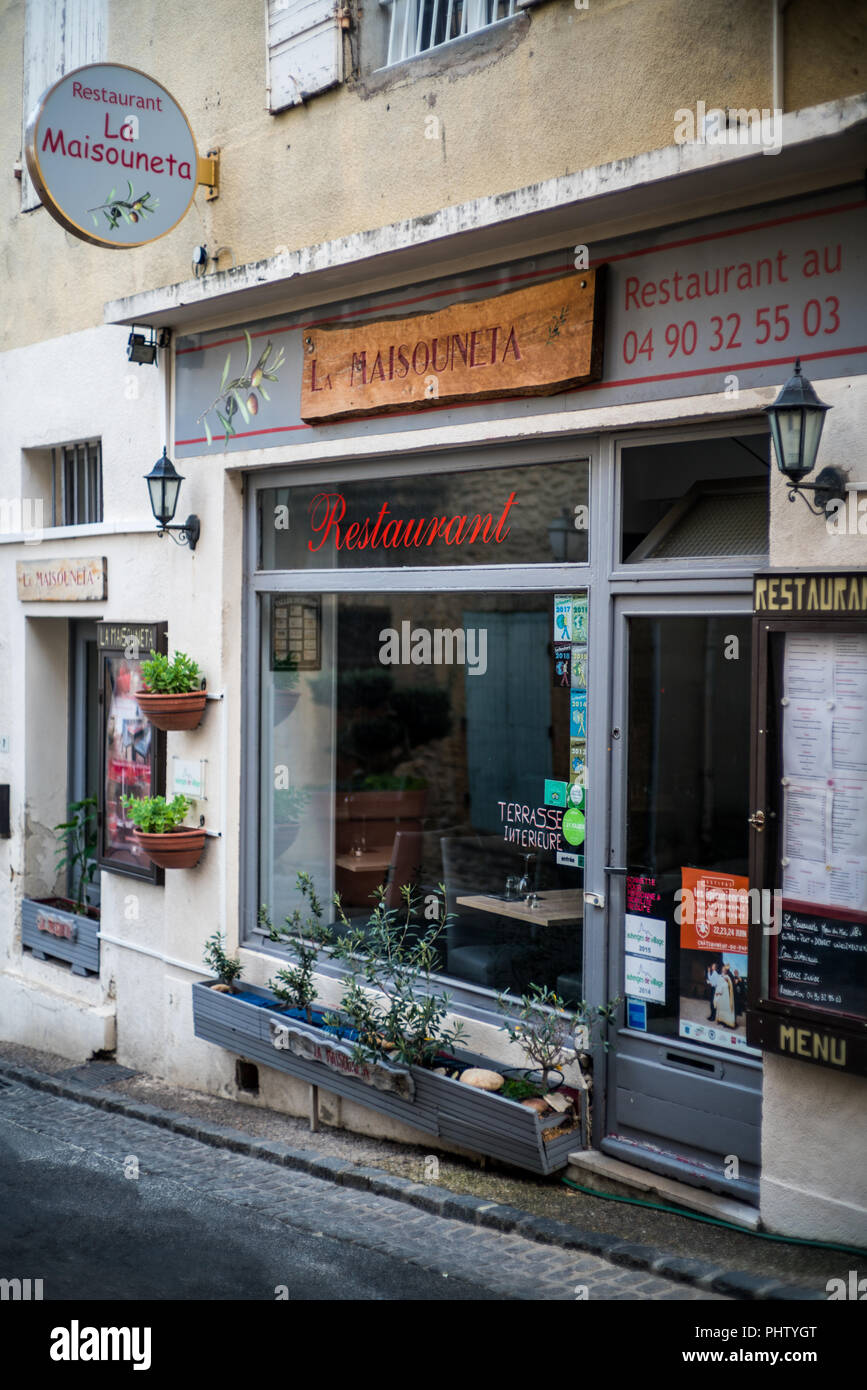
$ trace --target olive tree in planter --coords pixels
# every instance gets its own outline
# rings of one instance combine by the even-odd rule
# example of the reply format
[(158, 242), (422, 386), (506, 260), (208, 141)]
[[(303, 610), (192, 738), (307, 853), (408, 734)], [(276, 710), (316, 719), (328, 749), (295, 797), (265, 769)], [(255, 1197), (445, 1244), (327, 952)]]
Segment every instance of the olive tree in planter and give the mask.
[(190, 730), (199, 726), (206, 704), (207, 694), (198, 664), (182, 652), (176, 652), (171, 660), (166, 656), (151, 650), (151, 659), (142, 662), (142, 671), (146, 685), (134, 695), (141, 710), (156, 728), (166, 731)]
[(97, 844), (96, 818), (97, 806), (95, 798), (85, 798), (68, 806), (68, 820), (55, 826), (54, 831), (59, 838), (56, 868), (68, 872), (72, 897), (26, 898), (22, 899), (22, 944), (31, 949), (37, 958), (53, 957), (70, 963), (74, 973), (85, 975), (99, 971), (99, 909), (88, 904), (87, 891), (97, 868), (96, 852)]
[[(235, 994), (219, 992), (216, 983), (193, 984), (194, 1024), (196, 1035), (257, 1063), (280, 1070), (444, 1140), (539, 1173), (548, 1173), (567, 1165), (569, 1153), (582, 1145), (587, 1104), (583, 1092), (571, 1092), (569, 1116), (541, 1115), (521, 1102), (525, 1095), (507, 1098), (513, 1086), (488, 1058), (456, 1047), (463, 1034), (463, 1023), (449, 1021), (449, 996), (434, 989), (439, 926), (419, 922), (412, 908), (412, 889), (402, 889), (403, 909), (386, 909), (381, 889), (366, 931), (357, 931), (343, 918), (339, 899), (334, 902), (346, 934), (331, 940), (308, 875), (298, 879), (311, 913), (305, 921), (298, 912), (276, 933), (265, 908), (260, 909), (260, 923), (285, 943), (298, 964), (279, 971), (271, 989), (249, 986)], [(343, 959), (348, 970), (339, 1010), (316, 1016), (312, 952), (320, 932), (326, 953)]]
[[(590, 1065), (590, 1051), (594, 1044), (594, 1032), (614, 1022), (621, 1000), (619, 996), (600, 1006), (591, 1006), (582, 1001), (574, 1012), (566, 1010), (565, 1002), (555, 991), (532, 983), (528, 991), (517, 1002), (500, 995), (497, 1002), (502, 1012), (509, 1015), (501, 1026), (511, 1042), (517, 1044), (537, 1070), (525, 1072), (525, 1081), (540, 1088), (539, 1098), (529, 1097), (523, 1101), (543, 1115), (560, 1107), (553, 1093), (564, 1084), (563, 1064), (574, 1059)], [(606, 1036), (597, 1039), (606, 1052), (610, 1045)], [(588, 1082), (581, 1065), (582, 1087), (586, 1090)]]
[(218, 991), (231, 993), (235, 992), (235, 981), (241, 977), (243, 967), (238, 956), (229, 956), (225, 950), (225, 936), (218, 931), (207, 941), (203, 956), (205, 962), (213, 971), (217, 978), (213, 988)]
[(143, 798), (125, 796), (121, 798), (125, 809), (134, 826), (133, 834), (136, 841), (152, 862), (165, 869), (194, 867), (201, 857), (207, 833), (203, 827), (189, 827), (182, 824), (191, 803), (185, 797), (177, 794), (170, 803), (162, 796)]

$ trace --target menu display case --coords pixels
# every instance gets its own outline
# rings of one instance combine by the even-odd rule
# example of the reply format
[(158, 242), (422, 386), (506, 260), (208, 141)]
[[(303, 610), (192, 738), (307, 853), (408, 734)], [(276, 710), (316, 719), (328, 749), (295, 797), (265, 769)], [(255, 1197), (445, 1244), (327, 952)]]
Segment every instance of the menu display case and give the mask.
[(753, 799), (750, 878), (768, 900), (750, 924), (750, 997), (747, 1021), (748, 1041), (766, 1050), (839, 1070), (867, 1074), (867, 572), (805, 572), (756, 575), (754, 597)]

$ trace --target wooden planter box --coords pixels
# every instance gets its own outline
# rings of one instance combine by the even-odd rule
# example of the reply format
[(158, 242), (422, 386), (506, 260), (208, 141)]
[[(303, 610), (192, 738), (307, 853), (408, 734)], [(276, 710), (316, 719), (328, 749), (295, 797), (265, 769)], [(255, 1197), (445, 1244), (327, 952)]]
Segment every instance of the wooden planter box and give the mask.
[[(557, 1116), (542, 1118), (527, 1107), (419, 1067), (408, 1068), (386, 1062), (359, 1066), (352, 1058), (352, 1046), (314, 1026), (291, 1018), (271, 1005), (275, 998), (269, 990), (245, 985), (244, 992), (262, 1000), (263, 1004), (213, 990), (207, 981), (193, 984), (194, 1033), (199, 1037), (258, 1064), (274, 1068), (354, 1102), (376, 1110), (417, 1129), (477, 1152), (543, 1175), (567, 1166), (569, 1153), (584, 1146), (586, 1131), (586, 1102), (581, 1093), (579, 1125), (545, 1142), (541, 1134), (555, 1125)], [(455, 1058), (470, 1065), (491, 1068), (490, 1058), (455, 1050)]]
[(53, 958), (69, 963), (73, 973), (85, 976), (99, 973), (99, 918), (76, 914), (63, 907), (61, 899), (34, 900), (25, 897), (22, 901), (22, 944), (31, 950), (37, 959)]

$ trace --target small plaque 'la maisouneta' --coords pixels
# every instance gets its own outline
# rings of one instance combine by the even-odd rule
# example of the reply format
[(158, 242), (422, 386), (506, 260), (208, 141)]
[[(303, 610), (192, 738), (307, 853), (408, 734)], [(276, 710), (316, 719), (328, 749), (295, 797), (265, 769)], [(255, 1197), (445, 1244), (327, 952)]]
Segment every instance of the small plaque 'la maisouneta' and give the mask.
[(603, 266), (478, 301), (457, 303), (434, 312), (343, 327), (315, 326), (305, 332), (301, 417), (315, 424), (356, 415), (422, 409), (437, 403), (554, 393), (602, 378)]
[(18, 599), (26, 601), (103, 600), (106, 596), (106, 557), (78, 557), (71, 559), (16, 561)]

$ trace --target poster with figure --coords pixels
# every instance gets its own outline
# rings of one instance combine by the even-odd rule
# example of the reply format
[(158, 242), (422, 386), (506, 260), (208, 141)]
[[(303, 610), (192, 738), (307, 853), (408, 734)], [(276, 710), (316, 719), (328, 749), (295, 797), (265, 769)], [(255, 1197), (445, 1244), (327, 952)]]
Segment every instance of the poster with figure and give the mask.
[(102, 868), (160, 883), (161, 873), (134, 840), (132, 823), (124, 804), (123, 797), (145, 798), (164, 792), (164, 740), (139, 708), (135, 695), (145, 684), (141, 663), (152, 649), (161, 651), (163, 644), (157, 626), (103, 624), (97, 625), (102, 705), (100, 761), (100, 822), (98, 860)]
[(748, 878), (719, 871), (682, 867), (680, 897), (674, 918), (680, 927), (680, 995), (678, 1036), (751, 1055), (760, 1055), (760, 1051), (747, 1045), (746, 1016), (748, 974), (748, 928), (751, 904)]

